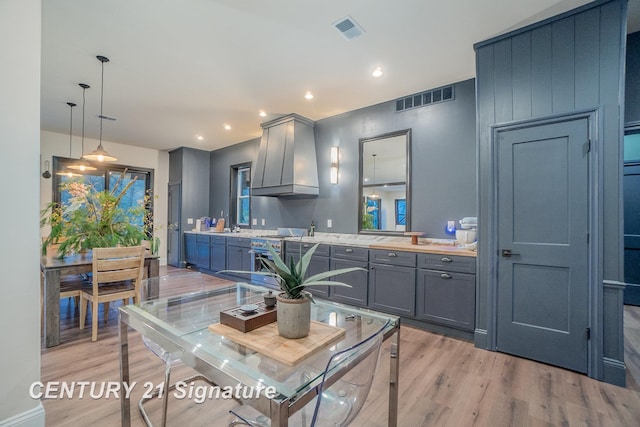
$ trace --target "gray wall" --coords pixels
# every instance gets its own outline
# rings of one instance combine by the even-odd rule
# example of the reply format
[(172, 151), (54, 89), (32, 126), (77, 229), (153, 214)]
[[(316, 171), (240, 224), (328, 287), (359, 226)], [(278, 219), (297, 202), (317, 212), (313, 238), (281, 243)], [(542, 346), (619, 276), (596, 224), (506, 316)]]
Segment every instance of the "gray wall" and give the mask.
[(615, 382), (621, 378), (605, 378), (601, 357), (610, 358), (619, 370), (613, 375), (624, 375), (620, 340), (607, 341), (607, 348), (602, 345), (603, 336), (619, 337), (622, 324), (616, 322), (618, 307), (608, 299), (603, 303), (603, 281), (615, 282), (623, 281), (621, 155), (622, 68), (625, 44), (626, 1), (597, 1), (570, 13), (476, 45), (479, 164), (479, 229), (476, 345), (493, 349), (492, 335), (494, 310), (492, 290), (497, 253), (492, 241), (495, 234), (492, 226), (494, 193), (493, 188), (493, 159), (491, 125), (548, 116), (582, 110), (597, 109), (598, 119), (595, 152), (600, 165), (599, 176), (603, 187), (592, 189), (592, 194), (601, 197), (594, 220), (596, 233), (592, 237), (598, 249), (597, 259), (593, 261), (598, 273), (594, 280), (598, 287), (591, 293), (594, 300), (592, 323), (594, 350), (590, 375)]
[[(476, 82), (472, 79), (455, 84), (455, 100), (397, 113), (394, 100), (317, 121), (315, 127), (316, 149), (320, 187), (318, 198), (290, 199), (263, 197), (252, 197), (252, 217), (258, 219), (258, 228), (272, 228), (283, 226), (308, 228), (313, 219), (317, 225), (316, 231), (357, 233), (358, 189), (359, 139), (408, 128), (412, 129), (412, 202), (411, 215), (412, 229), (425, 232), (431, 237), (446, 237), (444, 230), (447, 221), (476, 215), (475, 86)], [(222, 208), (228, 213), (229, 170), (232, 165), (257, 159), (258, 139), (211, 152), (211, 184), (210, 211), (217, 214)], [(329, 182), (330, 146), (340, 146), (340, 181), (334, 186)], [(333, 228), (327, 228), (327, 219), (332, 219)], [(265, 227), (260, 226), (263, 217), (267, 223)]]

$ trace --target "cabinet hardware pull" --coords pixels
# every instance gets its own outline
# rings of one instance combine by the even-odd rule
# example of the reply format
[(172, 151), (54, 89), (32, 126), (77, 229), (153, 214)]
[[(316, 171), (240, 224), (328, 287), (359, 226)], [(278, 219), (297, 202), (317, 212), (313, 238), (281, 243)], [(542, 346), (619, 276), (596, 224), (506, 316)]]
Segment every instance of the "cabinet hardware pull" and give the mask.
[(304, 243), (303, 248), (308, 248), (311, 246), (309, 244), (305, 244)]
[(353, 249), (348, 248), (344, 250), (346, 251), (344, 252), (349, 253), (353, 253)]
[(439, 276), (443, 279), (450, 279), (453, 277), (449, 274), (447, 273), (443, 273)]
[(453, 260), (452, 258), (446, 257), (442, 257), (441, 260), (441, 262), (452, 262)]
[(388, 257), (397, 257), (397, 254), (394, 252), (389, 252), (388, 255)]
[(521, 255), (518, 253), (513, 253), (511, 249), (502, 249), (501, 253), (502, 257), (508, 257)]

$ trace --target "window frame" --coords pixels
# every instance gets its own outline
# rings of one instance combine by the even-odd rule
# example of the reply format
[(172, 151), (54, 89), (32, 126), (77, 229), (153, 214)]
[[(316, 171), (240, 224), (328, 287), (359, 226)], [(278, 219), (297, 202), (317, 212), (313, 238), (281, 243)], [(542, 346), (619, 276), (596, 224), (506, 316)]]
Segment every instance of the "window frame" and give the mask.
[[(251, 206), (251, 198), (252, 162), (246, 162), (230, 166), (230, 198), (229, 202), (230, 212), (229, 219), (235, 221), (229, 225), (230, 228), (236, 225), (242, 228), (250, 228), (252, 223)], [(246, 171), (248, 171), (249, 177), (249, 194), (245, 196), (239, 195), (240, 177), (241, 172)], [(240, 209), (239, 208), (241, 199), (247, 199), (249, 203), (249, 214), (247, 223), (240, 223), (239, 220)]]

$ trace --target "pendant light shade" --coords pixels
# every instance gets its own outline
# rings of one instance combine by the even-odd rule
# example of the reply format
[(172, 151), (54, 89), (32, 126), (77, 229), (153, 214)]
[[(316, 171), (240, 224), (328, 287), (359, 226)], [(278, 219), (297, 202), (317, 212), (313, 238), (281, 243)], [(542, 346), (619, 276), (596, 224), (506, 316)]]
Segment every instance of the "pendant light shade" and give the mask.
[(79, 85), (82, 89), (83, 100), (82, 107), (82, 135), (81, 154), (80, 159), (76, 162), (68, 166), (69, 169), (75, 170), (83, 172), (88, 171), (93, 171), (97, 170), (97, 168), (88, 164), (88, 163), (82, 160), (84, 153), (84, 145), (85, 123), (85, 90), (91, 87), (90, 86), (81, 82)]
[(108, 57), (102, 56), (97, 56), (97, 58), (101, 63), (102, 70), (101, 79), (100, 111), (100, 133), (99, 144), (97, 148), (90, 153), (83, 156), (85, 159), (94, 161), (105, 162), (112, 162), (117, 161), (117, 158), (112, 156), (106, 151), (102, 145), (102, 137), (103, 121), (104, 117), (103, 112), (103, 103), (104, 81), (104, 63), (109, 61)]
[[(72, 156), (72, 135), (73, 113), (73, 108), (78, 104), (76, 104), (72, 102), (67, 102), (67, 104), (70, 108), (70, 119), (69, 142), (69, 158), (73, 157)], [(60, 171), (55, 174), (63, 176), (67, 176), (70, 178), (76, 176), (81, 176), (69, 170), (67, 171)]]
[(373, 183), (374, 187), (371, 193), (368, 197), (372, 199), (377, 199), (380, 197), (376, 190), (375, 186), (376, 182), (376, 166), (375, 162), (376, 158), (376, 154), (372, 154), (373, 160)]

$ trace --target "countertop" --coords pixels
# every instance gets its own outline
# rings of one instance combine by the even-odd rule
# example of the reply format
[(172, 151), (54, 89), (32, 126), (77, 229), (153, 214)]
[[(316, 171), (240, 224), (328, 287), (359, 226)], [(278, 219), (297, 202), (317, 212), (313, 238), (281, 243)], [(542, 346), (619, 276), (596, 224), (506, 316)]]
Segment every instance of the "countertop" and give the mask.
[[(475, 250), (456, 246), (456, 241), (452, 239), (419, 238), (417, 245), (411, 245), (411, 236), (387, 236), (363, 234), (323, 233), (318, 231), (314, 236), (292, 237), (285, 237), (285, 240), (293, 242), (316, 243), (335, 245), (353, 246), (374, 249), (404, 251), (420, 253), (446, 254), (473, 257), (477, 255)], [(199, 232), (191, 230), (185, 231), (185, 233), (212, 235), (223, 235), (229, 237), (242, 237), (249, 238), (277, 234), (277, 230), (253, 229), (244, 229), (239, 232), (217, 232), (213, 231)]]

